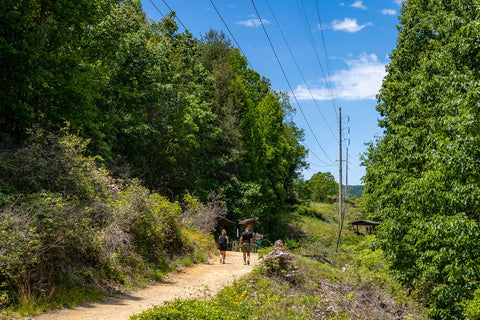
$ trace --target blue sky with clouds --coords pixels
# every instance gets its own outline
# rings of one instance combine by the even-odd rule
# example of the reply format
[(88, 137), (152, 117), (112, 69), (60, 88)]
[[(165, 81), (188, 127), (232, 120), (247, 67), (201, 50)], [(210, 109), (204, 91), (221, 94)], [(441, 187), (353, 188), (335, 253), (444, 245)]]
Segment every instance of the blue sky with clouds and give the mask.
[(348, 1), (318, 0), (142, 0), (143, 8), (149, 18), (158, 21), (172, 9), (176, 11), (181, 31), (186, 27), (196, 38), (212, 29), (223, 31), (246, 56), (251, 68), (270, 80), (273, 89), (289, 93), (291, 105), (297, 110), (293, 120), (305, 133), (304, 143), (310, 152), (308, 159), (310, 167), (302, 173), (307, 180), (316, 172), (331, 172), (338, 181), (339, 137), (339, 108), (342, 107), (342, 120), (343, 160), (345, 160), (348, 147), (348, 176), (346, 174), (346, 162), (343, 168), (343, 184), (347, 178), (349, 185), (361, 184), (364, 168), (360, 166), (360, 157), (366, 150), (366, 143), (374, 141), (383, 132), (378, 126), (379, 115), (375, 110), (377, 94), (385, 73), (385, 65), (389, 62), (388, 55), (395, 47), (396, 42), (398, 18), (402, 0), (352, 0)]

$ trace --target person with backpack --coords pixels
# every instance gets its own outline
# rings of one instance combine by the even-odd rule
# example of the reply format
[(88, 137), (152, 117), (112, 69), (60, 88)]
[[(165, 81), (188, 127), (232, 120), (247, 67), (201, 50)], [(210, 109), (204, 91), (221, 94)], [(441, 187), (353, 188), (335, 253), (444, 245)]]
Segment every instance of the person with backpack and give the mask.
[(244, 232), (241, 234), (240, 241), (240, 245), (242, 249), (243, 255), (244, 265), (250, 264), (250, 254), (252, 250), (251, 243), (253, 236), (252, 232), (249, 231), (249, 228), (246, 228)]
[(226, 236), (226, 231), (227, 230), (223, 229), (220, 236), (219, 237), (219, 243), (220, 259), (220, 263), (226, 264), (225, 263), (225, 259), (226, 255), (227, 245), (229, 243), (229, 239), (227, 235)]

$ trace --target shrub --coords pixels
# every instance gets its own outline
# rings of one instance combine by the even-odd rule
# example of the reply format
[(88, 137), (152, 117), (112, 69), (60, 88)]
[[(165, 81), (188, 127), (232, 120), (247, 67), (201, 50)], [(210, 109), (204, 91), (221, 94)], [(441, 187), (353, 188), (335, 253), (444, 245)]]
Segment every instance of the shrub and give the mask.
[(462, 304), (464, 308), (463, 317), (464, 315), (466, 319), (473, 320), (479, 320), (480, 318), (480, 289), (477, 289), (474, 293), (474, 294), (473, 298), (469, 300), (465, 300)]
[[(10, 193), (0, 202), (0, 307), (17, 304), (18, 309), (30, 314), (38, 311), (36, 304), (59, 303), (66, 306), (65, 297), (70, 292), (105, 292), (110, 293), (119, 289), (144, 283), (148, 279), (159, 280), (176, 263), (187, 265), (206, 258), (213, 241), (204, 241), (205, 235), (196, 228), (186, 228), (180, 223), (181, 206), (145, 188), (137, 180), (116, 180), (92, 157), (85, 157), (83, 153), (88, 142), (66, 132), (57, 135), (38, 133), (34, 134), (29, 144), (15, 153), (0, 156), (0, 196)], [(207, 212), (210, 207), (221, 207), (218, 203), (201, 204)], [(76, 301), (72, 296), (72, 304)]]
[(224, 308), (216, 301), (200, 301), (191, 299), (187, 300), (181, 300), (177, 299), (171, 302), (167, 302), (162, 306), (157, 306), (152, 309), (131, 317), (130, 320), (176, 320), (180, 319), (189, 320), (229, 320), (242, 319), (244, 318), (242, 314), (237, 315), (237, 316), (231, 313), (226, 313)]
[(312, 217), (316, 218), (320, 220), (325, 220), (325, 219), (322, 213), (314, 207), (308, 204), (302, 205), (304, 204), (300, 205), (297, 205), (295, 209), (297, 214), (303, 216)]
[(0, 166), (5, 168), (4, 175), (0, 174), (0, 180), (6, 181), (20, 193), (34, 193), (46, 190), (56, 193), (60, 193), (81, 202), (89, 202), (99, 196), (104, 196), (111, 179), (104, 168), (97, 164), (98, 157), (86, 157), (84, 154), (89, 141), (68, 133), (68, 127), (58, 135), (52, 133), (48, 134), (40, 130), (32, 133), (29, 143), (26, 147), (20, 149), (15, 153), (0, 158)]
[(300, 275), (297, 271), (297, 264), (294, 255), (289, 252), (284, 246), (281, 240), (276, 240), (272, 251), (271, 251), (263, 257), (262, 264), (267, 274), (270, 275), (276, 276), (294, 283), (300, 280)]
[(212, 232), (217, 224), (217, 220), (215, 218), (219, 216), (225, 217), (227, 213), (227, 209), (226, 202), (222, 200), (223, 196), (223, 189), (218, 193), (210, 192), (208, 196), (208, 203), (205, 204), (201, 202), (196, 198), (189, 194), (185, 195), (182, 203), (183, 211), (181, 217), (182, 222), (187, 226), (205, 233)]
[(15, 295), (19, 300), (27, 300), (36, 295), (40, 295), (50, 291), (57, 284), (65, 285), (72, 281), (69, 273), (70, 265), (84, 258), (83, 253), (87, 252), (93, 242), (93, 234), (89, 229), (89, 221), (75, 205), (63, 199), (61, 195), (45, 192), (37, 193), (21, 198), (20, 205), (12, 205), (0, 212), (0, 278)]

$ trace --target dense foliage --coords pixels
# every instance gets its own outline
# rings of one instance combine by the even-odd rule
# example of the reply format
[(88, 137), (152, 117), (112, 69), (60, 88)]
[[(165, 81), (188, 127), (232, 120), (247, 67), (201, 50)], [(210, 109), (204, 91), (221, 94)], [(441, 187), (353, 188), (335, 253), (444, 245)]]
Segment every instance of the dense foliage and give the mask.
[(351, 198), (353, 197), (360, 198), (363, 196), (363, 186), (361, 185), (348, 185), (347, 189), (348, 197)]
[(180, 259), (184, 265), (203, 259), (209, 247), (199, 248), (201, 234), (212, 232), (215, 215), (225, 216), (234, 221), (255, 217), (262, 222), (260, 231), (267, 236), (282, 233), (282, 217), (297, 200), (292, 185), (304, 163), (306, 150), (301, 144), (303, 134), (290, 119), (294, 111), (285, 94), (271, 90), (269, 81), (248, 67), (246, 60), (222, 33), (211, 31), (198, 40), (187, 31), (180, 33), (174, 19), (174, 11), (159, 23), (147, 20), (139, 0), (21, 1), (5, 0), (0, 6), (0, 308), (14, 304), (27, 305), (41, 299), (52, 301), (62, 294), (90, 288), (113, 290), (160, 277)]
[[(83, 155), (88, 142), (65, 131), (58, 135), (40, 132), (33, 135), (28, 145), (7, 156), (0, 157), (0, 177), (16, 192), (14, 197), (5, 197), (0, 216), (0, 308), (17, 305), (22, 313), (34, 313), (37, 301), (45, 301), (53, 306), (63, 305), (62, 296), (73, 296), (65, 304), (80, 302), (82, 298), (78, 291), (109, 293), (131, 285), (136, 286), (149, 280), (158, 280), (176, 264), (175, 259), (189, 260), (193, 262), (205, 260), (214, 243), (199, 241), (198, 229), (193, 225), (180, 219), (182, 209), (179, 203), (172, 203), (166, 198), (150, 191), (134, 180), (123, 180), (113, 179), (102, 165), (98, 164), (96, 158)], [(185, 203), (185, 211), (192, 210), (190, 203)]]
[(384, 222), (378, 237), (378, 243), (384, 251), (398, 280), (421, 293), (430, 308), (430, 316), (435, 319), (463, 319), (465, 306), (470, 318), (475, 318), (471, 306), (479, 300), (473, 296), (480, 284), (479, 256), (480, 242), (479, 208), (480, 204), (480, 172), (478, 163), (480, 158), (479, 93), (480, 63), (479, 29), (480, 7), (478, 1), (472, 0), (435, 1), (431, 0), (405, 0), (402, 7), (397, 45), (393, 52), (382, 87), (377, 108), (382, 117), (380, 124), (384, 129), (384, 135), (371, 145), (365, 159), (366, 171), (364, 192), (370, 211)]
[(338, 195), (338, 191), (339, 189), (338, 184), (335, 180), (333, 175), (329, 172), (317, 172), (309, 179), (305, 181), (299, 179), (297, 183), (297, 188), (300, 198), (305, 200), (309, 200), (315, 202), (327, 202), (328, 198), (332, 196)]
[[(139, 178), (146, 187), (174, 200), (181, 200), (186, 193), (194, 194), (205, 201), (211, 192), (223, 190), (231, 220), (237, 221), (254, 216), (268, 226), (261, 232), (267, 235), (278, 233), (282, 215), (295, 200), (293, 184), (299, 170), (305, 163), (306, 149), (301, 145), (302, 133), (291, 120), (293, 110), (286, 95), (272, 90), (269, 81), (248, 67), (246, 60), (221, 33), (210, 31), (201, 39), (195, 39), (188, 31), (179, 32), (173, 12), (159, 23), (147, 20), (139, 1), (100, 0), (67, 2), (63, 1), (7, 1), (0, 3), (0, 138), (1, 154), (10, 154), (27, 141), (29, 129), (40, 128), (47, 132), (58, 132), (68, 122), (73, 132), (83, 139), (88, 139), (87, 154), (100, 157), (107, 168), (115, 178)], [(0, 192), (7, 197), (13, 192), (9, 181), (0, 180)]]

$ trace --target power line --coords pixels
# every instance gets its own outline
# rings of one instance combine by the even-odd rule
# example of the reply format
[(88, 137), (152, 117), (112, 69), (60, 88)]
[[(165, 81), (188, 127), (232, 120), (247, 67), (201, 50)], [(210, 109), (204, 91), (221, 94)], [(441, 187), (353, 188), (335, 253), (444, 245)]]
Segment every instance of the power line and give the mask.
[(323, 168), (326, 167), (334, 167), (338, 166), (336, 164), (328, 165), (322, 165), (311, 162), (309, 162), (309, 164), (314, 166)]
[[(180, 24), (181, 24), (185, 31), (187, 31), (187, 29), (178, 16), (175, 14), (176, 21), (177, 19)], [(168, 4), (165, 0), (162, 0), (162, 1), (167, 7), (170, 11), (170, 12), (174, 12), (174, 10), (170, 8), (170, 6)]]
[[(287, 83), (302, 114), (306, 122), (306, 123), (310, 130), (313, 136), (320, 148), (328, 159), (333, 163), (335, 162), (330, 158), (321, 145), (318, 140), (305, 115), (292, 88), (292, 87), (278, 56), (276, 51), (265, 27), (262, 19), (259, 13), (255, 4), (254, 0), (251, 0), (251, 2), (259, 19), (261, 25), (267, 38), (271, 48), (273, 52), (280, 67), (282, 73)], [(323, 162), (320, 158), (316, 156), (321, 162)]]
[(160, 14), (164, 19), (166, 17), (155, 4), (152, 0), (149, 0), (150, 2), (154, 7)]
[(253, 67), (250, 62), (249, 62), (247, 57), (233, 34), (227, 24), (223, 18), (221, 14), (213, 2), (213, 0), (210, 0), (210, 2), (214, 8), (217, 14), (220, 18), (230, 35), (233, 39), (235, 43), (247, 61), (247, 63), (253, 70)]
[[(319, 142), (310, 125), (302, 109), (294, 92), (290, 83), (282, 66), (268, 34), (265, 28), (262, 20), (260, 16), (253, 0), (252, 3), (258, 16), (271, 47), (276, 57), (278, 63), (291, 91), (298, 106), (314, 138), (324, 154), (332, 162), (333, 162), (323, 148)], [(226, 28), (233, 39), (235, 43), (247, 61), (248, 65), (253, 68), (246, 55), (228, 26), (223, 17), (215, 5), (212, 0), (210, 2)], [(333, 166), (325, 162), (311, 150), (308, 152), (315, 157), (326, 166)], [(297, 62), (294, 57), (290, 47), (289, 47), (285, 37), (282, 31), (282, 36), (283, 36), (291, 55), (295, 62), (301, 74), (301, 72)], [(149, 0), (150, 2), (161, 15), (165, 18), (165, 16), (155, 4), (152, 0)], [(181, 20), (176, 15), (175, 17), (186, 31), (187, 29)], [(165, 0), (162, 0), (169, 10), (173, 11), (172, 9)], [(331, 129), (328, 125), (328, 123), (319, 109), (321, 115), (331, 132)], [(278, 21), (275, 16), (275, 19), (280, 28)], [(303, 79), (306, 84), (305, 79), (302, 72)]]
[[(297, 0), (297, 5), (302, 16), (302, 19), (315, 55), (316, 60), (319, 65), (321, 73), (326, 81), (326, 86), (330, 95), (332, 102), (332, 106), (335, 112), (337, 118), (338, 120), (337, 108), (339, 107), (335, 105), (335, 96), (333, 87), (331, 83), (331, 79), (330, 74), (326, 73), (325, 72), (319, 57), (317, 47), (312, 33), (310, 27), (310, 25), (303, 1), (301, 3)], [(321, 31), (323, 35), (323, 30), (321, 30)]]
[[(319, 22), (322, 41), (325, 57), (325, 58), (327, 73), (330, 79), (331, 79), (330, 65), (328, 61), (328, 55), (326, 47), (325, 36), (324, 38), (323, 26), (321, 18), (319, 6), (318, 1), (316, 1), (317, 14)], [(337, 116), (338, 118), (337, 109), (335, 106), (335, 94), (333, 98), (334, 99), (333, 102), (334, 109)]]
[(317, 101), (314, 97), (313, 94), (308, 85), (304, 75), (300, 68), (298, 63), (284, 34), (279, 23), (275, 14), (272, 9), (270, 4), (268, 0), (266, 0), (267, 4), (273, 17), (280, 32), (284, 41), (293, 60), (295, 64), (297, 69), (301, 76), (306, 86), (306, 87), (310, 94), (314, 103), (316, 106), (319, 112), (327, 127), (335, 138), (336, 139), (338, 139), (329, 125), (322, 112), (319, 105), (318, 105)]

